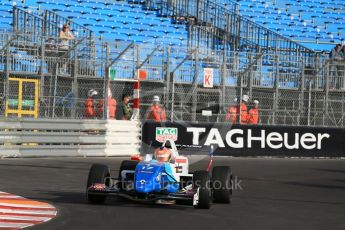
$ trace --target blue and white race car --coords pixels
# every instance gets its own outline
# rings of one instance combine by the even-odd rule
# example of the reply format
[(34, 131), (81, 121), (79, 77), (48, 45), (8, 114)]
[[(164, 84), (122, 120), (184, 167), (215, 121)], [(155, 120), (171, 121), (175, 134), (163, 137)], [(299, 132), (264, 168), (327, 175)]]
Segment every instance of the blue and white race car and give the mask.
[(232, 173), (230, 167), (226, 166), (217, 166), (212, 168), (212, 174), (210, 174), (213, 157), (213, 151), (211, 151), (209, 163), (206, 170), (200, 170), (190, 173), (189, 170), (188, 158), (179, 155), (174, 141), (170, 140), (166, 140), (158, 150), (157, 148), (154, 154), (148, 154), (143, 158), (135, 157), (136, 160), (124, 160), (121, 164), (118, 177), (112, 177), (108, 166), (100, 164), (93, 164), (90, 170), (87, 183), (87, 198), (90, 203), (103, 204), (107, 196), (116, 196), (125, 198), (131, 201), (171, 204), (188, 204), (192, 205), (196, 208), (209, 209), (212, 202), (221, 203), (230, 203), (232, 194)]

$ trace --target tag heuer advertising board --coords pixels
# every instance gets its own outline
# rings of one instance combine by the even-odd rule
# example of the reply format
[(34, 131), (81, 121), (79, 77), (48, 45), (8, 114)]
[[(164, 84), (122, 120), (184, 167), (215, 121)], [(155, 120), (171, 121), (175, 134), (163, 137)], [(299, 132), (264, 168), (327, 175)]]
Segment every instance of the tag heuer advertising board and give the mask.
[(161, 127), (156, 127), (156, 133), (155, 137), (156, 141), (160, 142), (164, 142), (167, 139), (174, 140), (172, 141), (177, 141), (178, 137), (178, 132), (177, 128)]

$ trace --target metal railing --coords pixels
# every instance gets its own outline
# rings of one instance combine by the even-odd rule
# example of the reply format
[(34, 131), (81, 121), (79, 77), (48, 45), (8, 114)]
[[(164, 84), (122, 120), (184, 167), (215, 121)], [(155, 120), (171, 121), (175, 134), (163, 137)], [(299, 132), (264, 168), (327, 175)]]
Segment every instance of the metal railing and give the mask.
[(39, 43), (43, 44), (49, 40), (47, 39), (52, 39), (57, 46), (59, 43), (59, 34), (64, 24), (69, 24), (71, 31), (74, 35), (78, 50), (78, 54), (82, 57), (91, 59), (95, 57), (94, 36), (92, 31), (86, 27), (78, 24), (53, 12), (48, 10), (40, 11), (34, 11), (31, 9), (27, 11), (15, 6), (13, 8), (13, 33), (18, 34), (15, 40), (16, 47), (35, 47)]

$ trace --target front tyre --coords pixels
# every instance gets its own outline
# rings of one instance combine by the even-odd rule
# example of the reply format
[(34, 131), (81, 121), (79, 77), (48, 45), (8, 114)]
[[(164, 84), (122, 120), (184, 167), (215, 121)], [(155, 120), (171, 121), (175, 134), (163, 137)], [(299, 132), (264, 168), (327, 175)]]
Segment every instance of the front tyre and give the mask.
[[(105, 183), (104, 184), (108, 187), (110, 183), (110, 171), (108, 167), (108, 166), (101, 164), (93, 164), (89, 172), (87, 183), (87, 189), (94, 184), (100, 183), (101, 184)], [(93, 195), (87, 193), (87, 199), (89, 203), (98, 204), (103, 204), (105, 201), (106, 197), (105, 195), (91, 194)]]
[(229, 203), (231, 202), (232, 190), (232, 175), (231, 168), (227, 166), (217, 166), (213, 168), (212, 173), (213, 193), (213, 201), (216, 203)]
[(206, 171), (195, 171), (193, 175), (193, 187), (197, 192), (194, 196), (193, 206), (196, 208), (201, 209), (208, 209), (210, 208), (211, 198), (211, 181), (209, 173)]

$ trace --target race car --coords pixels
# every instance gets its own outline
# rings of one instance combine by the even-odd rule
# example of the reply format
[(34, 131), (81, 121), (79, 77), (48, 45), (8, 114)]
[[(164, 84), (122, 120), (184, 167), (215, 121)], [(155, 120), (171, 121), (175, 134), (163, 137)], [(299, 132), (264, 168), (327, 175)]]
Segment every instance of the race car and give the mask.
[(125, 198), (134, 201), (150, 203), (177, 204), (189, 204), (200, 209), (209, 209), (212, 202), (219, 203), (230, 203), (232, 195), (232, 173), (230, 167), (226, 166), (214, 166), (210, 175), (213, 159), (213, 148), (211, 148), (209, 162), (205, 170), (200, 170), (189, 173), (189, 167), (188, 158), (183, 156), (179, 155), (174, 141), (170, 140), (165, 140), (163, 144), (155, 150), (154, 154), (148, 154), (144, 157), (136, 156), (132, 157), (131, 160), (124, 160), (120, 165), (118, 177), (112, 177), (108, 166), (101, 164), (93, 164), (89, 172), (86, 191), (88, 203), (99, 204), (104, 203), (107, 196), (116, 196)]

